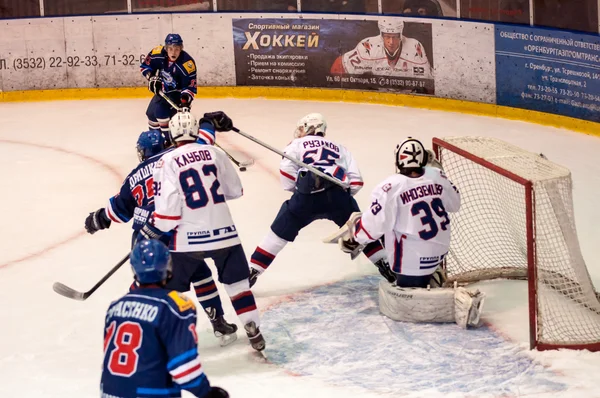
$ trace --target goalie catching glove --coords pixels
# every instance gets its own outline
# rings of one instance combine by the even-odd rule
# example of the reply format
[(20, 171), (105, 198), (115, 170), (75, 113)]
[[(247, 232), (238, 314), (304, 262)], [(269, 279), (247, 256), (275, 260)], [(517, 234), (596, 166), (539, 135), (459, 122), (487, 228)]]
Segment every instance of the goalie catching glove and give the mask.
[(96, 211), (89, 214), (85, 221), (85, 227), (86, 231), (90, 234), (94, 234), (96, 232), (100, 230), (109, 228), (111, 224), (111, 220), (107, 216), (104, 208), (101, 208)]

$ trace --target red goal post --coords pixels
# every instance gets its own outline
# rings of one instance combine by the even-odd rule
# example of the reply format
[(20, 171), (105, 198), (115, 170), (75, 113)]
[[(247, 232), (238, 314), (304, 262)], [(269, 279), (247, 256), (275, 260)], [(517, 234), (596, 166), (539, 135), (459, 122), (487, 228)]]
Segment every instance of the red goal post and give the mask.
[(574, 218), (571, 175), (569, 170), (548, 160), (544, 157), (494, 138), (484, 137), (433, 138), (433, 148), (446, 173), (461, 193), (461, 210), (451, 215), (452, 237), (447, 262), (449, 282), (467, 283), (497, 278), (528, 279), (530, 346), (539, 350), (562, 348), (600, 350), (600, 297), (594, 288), (581, 253), (577, 237)]

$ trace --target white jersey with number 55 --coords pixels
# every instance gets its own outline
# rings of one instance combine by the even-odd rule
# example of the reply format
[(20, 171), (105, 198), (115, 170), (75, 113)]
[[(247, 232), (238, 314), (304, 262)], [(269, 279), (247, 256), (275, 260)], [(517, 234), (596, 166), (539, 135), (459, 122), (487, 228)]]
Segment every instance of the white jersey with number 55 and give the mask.
[(423, 176), (416, 178), (411, 178), (401, 174), (390, 176), (376, 187), (372, 193), (370, 209), (364, 212), (355, 229), (355, 239), (360, 243), (367, 243), (385, 235), (385, 246), (391, 268), (394, 272), (405, 275), (418, 276), (432, 274), (447, 253), (450, 244), (451, 228), (448, 212), (457, 212), (460, 207), (460, 194), (456, 188), (440, 169), (425, 166)]
[(154, 167), (155, 200), (154, 226), (165, 232), (174, 230), (171, 245), (171, 251), (185, 252), (215, 250), (240, 244), (240, 240), (226, 201), (240, 197), (243, 193), (241, 182), (235, 168), (222, 150), (211, 145), (204, 145), (197, 143), (187, 143), (165, 154)]
[[(356, 194), (363, 186), (363, 182), (361, 174), (357, 164), (351, 153), (344, 147), (318, 135), (308, 135), (303, 137), (294, 139), (282, 152), (309, 165), (313, 166), (349, 185), (350, 189), (352, 195)], [(281, 160), (280, 167), (280, 178), (282, 185), (285, 190), (294, 191), (296, 183), (298, 172), (305, 169), (285, 157)]]

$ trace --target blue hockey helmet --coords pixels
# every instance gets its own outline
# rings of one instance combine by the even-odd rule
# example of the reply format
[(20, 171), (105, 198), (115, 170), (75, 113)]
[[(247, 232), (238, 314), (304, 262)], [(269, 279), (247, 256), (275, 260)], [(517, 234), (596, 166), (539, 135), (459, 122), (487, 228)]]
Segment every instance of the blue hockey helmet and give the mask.
[(148, 158), (157, 154), (164, 150), (165, 146), (165, 139), (161, 133), (157, 130), (150, 130), (141, 133), (138, 139), (136, 147), (140, 163)]
[(170, 33), (166, 36), (165, 41), (165, 46), (172, 45), (176, 45), (183, 46), (183, 41), (180, 35), (175, 33)]
[(172, 268), (171, 257), (168, 249), (163, 243), (158, 240), (154, 240), (150, 239), (141, 241), (135, 245), (130, 255), (130, 262), (137, 281), (141, 284), (147, 284), (158, 283), (166, 280)]

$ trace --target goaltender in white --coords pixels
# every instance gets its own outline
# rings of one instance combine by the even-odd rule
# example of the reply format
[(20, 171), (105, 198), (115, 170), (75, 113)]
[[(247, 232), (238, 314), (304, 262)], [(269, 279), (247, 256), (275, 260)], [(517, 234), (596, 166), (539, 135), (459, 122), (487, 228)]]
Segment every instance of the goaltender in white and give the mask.
[(471, 292), (461, 287), (449, 288), (442, 287), (445, 280), (444, 257), (448, 254), (451, 232), (451, 224), (448, 212), (457, 212), (460, 207), (460, 193), (444, 173), (433, 152), (425, 150), (421, 142), (410, 137), (396, 148), (395, 155), (396, 173), (383, 181), (372, 192), (372, 201), (369, 211), (362, 213), (353, 213), (346, 225), (325, 241), (339, 242), (341, 249), (355, 257), (366, 244), (383, 236), (390, 266), (396, 277), (395, 283), (390, 283), (386, 280), (379, 282), (379, 301), (380, 311), (393, 320), (416, 322), (455, 322), (462, 327), (479, 326), (484, 294), (478, 291)]

